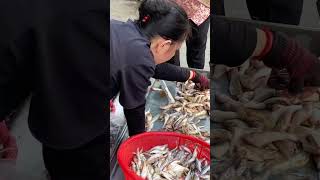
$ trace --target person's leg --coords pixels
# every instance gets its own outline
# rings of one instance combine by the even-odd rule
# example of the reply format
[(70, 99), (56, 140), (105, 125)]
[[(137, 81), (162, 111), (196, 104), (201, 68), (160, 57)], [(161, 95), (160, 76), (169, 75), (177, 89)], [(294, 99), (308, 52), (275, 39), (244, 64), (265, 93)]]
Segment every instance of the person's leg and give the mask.
[(270, 10), (270, 22), (280, 23), (287, 24), (295, 25), (299, 25), (302, 13), (303, 5), (303, 0), (271, 0), (270, 3), (271, 3)]
[(246, 0), (247, 7), (250, 15), (251, 19), (255, 20), (264, 21), (269, 21), (269, 0), (260, 1), (254, 0)]
[(303, 4), (303, 0), (266, 0), (262, 1), (250, 0), (246, 0), (247, 4), (248, 10), (252, 19), (255, 20), (270, 22), (297, 25), (300, 23), (300, 20), (302, 12)]
[(213, 0), (215, 1), (211, 1), (211, 6), (213, 15), (218, 15), (225, 16), (224, 0)]
[(192, 68), (202, 69), (204, 68), (205, 60), (205, 53), (207, 40), (208, 32), (210, 21), (210, 16), (208, 19), (203, 22), (200, 26), (196, 26), (193, 22), (193, 26), (192, 35), (186, 42), (187, 48), (187, 62), (189, 67)]
[(320, 0), (317, 0), (317, 7), (319, 16), (320, 18)]
[(50, 180), (70, 180), (72, 179), (77, 180), (107, 179), (107, 160), (106, 156), (107, 148), (107, 139), (106, 135), (101, 135), (89, 143), (79, 148), (70, 150), (60, 150), (54, 149), (43, 145), (43, 157), (46, 169), (49, 171)]

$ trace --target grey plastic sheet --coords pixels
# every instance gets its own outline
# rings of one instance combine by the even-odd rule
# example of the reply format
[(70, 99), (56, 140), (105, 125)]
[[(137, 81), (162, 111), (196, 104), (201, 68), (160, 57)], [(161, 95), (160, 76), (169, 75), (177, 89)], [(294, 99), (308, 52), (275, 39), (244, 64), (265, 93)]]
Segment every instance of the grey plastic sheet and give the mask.
[(123, 109), (119, 102), (117, 97), (114, 102), (115, 107), (116, 111), (110, 113), (110, 169), (111, 175), (115, 170), (116, 165), (117, 167), (117, 151), (122, 141), (128, 137), (126, 120), (123, 111)]

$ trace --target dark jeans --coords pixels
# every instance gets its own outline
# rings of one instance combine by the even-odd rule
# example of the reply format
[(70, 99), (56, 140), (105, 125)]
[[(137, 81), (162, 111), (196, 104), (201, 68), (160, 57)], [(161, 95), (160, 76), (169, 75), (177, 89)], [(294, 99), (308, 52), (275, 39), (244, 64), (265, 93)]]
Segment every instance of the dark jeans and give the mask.
[(224, 0), (214, 0), (212, 1), (211, 2), (211, 6), (212, 10), (211, 11), (213, 15), (218, 15), (225, 16)]
[(248, 9), (251, 17), (252, 19), (257, 20), (269, 22), (288, 24), (295, 25), (299, 25), (303, 7), (303, 0), (266, 0), (262, 1), (252, 0), (246, 0)]
[[(205, 60), (205, 54), (207, 39), (208, 31), (210, 22), (210, 18), (209, 18), (203, 22), (200, 26), (198, 26), (192, 22), (191, 21), (192, 27), (192, 36), (186, 41), (187, 51), (187, 61), (188, 67), (193, 68), (202, 69), (204, 68)], [(168, 62), (172, 64), (174, 64), (180, 66), (180, 58), (179, 51), (177, 51), (175, 56), (169, 61)]]
[[(297, 25), (300, 23), (300, 19), (302, 12), (303, 4), (303, 0), (266, 0), (262, 1), (256, 0), (246, 0), (247, 5), (250, 15), (252, 19), (257, 20), (269, 22), (275, 22), (287, 24)], [(212, 11), (214, 15), (225, 15), (224, 0), (214, 0), (212, 6), (213, 10)], [(320, 16), (320, 0), (317, 0), (317, 4), (319, 16)]]
[(70, 150), (58, 150), (44, 146), (43, 147), (43, 155), (45, 166), (49, 173), (51, 180), (107, 180), (107, 155), (107, 139), (106, 135), (102, 135), (85, 145), (79, 148)]

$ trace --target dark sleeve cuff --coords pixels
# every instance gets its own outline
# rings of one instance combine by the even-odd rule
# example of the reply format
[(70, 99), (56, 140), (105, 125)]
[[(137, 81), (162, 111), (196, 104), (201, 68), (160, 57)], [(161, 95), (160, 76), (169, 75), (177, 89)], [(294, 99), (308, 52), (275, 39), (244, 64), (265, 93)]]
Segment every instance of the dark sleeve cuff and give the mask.
[(222, 64), (230, 67), (234, 67), (239, 66), (245, 62), (253, 53), (256, 47), (257, 41), (257, 35), (256, 28), (240, 22), (236, 22), (219, 19), (212, 17), (211, 20), (211, 25), (212, 43), (211, 47), (212, 53), (211, 51), (212, 57), (209, 63), (218, 64)]
[(133, 109), (124, 109), (124, 113), (126, 118), (129, 132), (130, 137), (131, 136), (141, 133), (145, 132), (145, 104)]

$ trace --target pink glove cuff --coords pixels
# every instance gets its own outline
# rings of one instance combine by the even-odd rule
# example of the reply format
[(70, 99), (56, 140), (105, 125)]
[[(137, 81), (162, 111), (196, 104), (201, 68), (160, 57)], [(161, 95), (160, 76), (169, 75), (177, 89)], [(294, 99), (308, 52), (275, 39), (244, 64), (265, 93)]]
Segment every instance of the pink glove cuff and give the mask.
[(4, 150), (2, 158), (6, 159), (15, 160), (17, 159), (18, 153), (18, 149), (17, 145), (16, 140), (14, 137), (10, 137), (7, 143), (4, 144)]
[(9, 131), (5, 123), (5, 121), (1, 121), (3, 122), (0, 122), (0, 144), (4, 144), (7, 143), (8, 139), (9, 139), (10, 135)]

